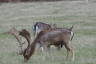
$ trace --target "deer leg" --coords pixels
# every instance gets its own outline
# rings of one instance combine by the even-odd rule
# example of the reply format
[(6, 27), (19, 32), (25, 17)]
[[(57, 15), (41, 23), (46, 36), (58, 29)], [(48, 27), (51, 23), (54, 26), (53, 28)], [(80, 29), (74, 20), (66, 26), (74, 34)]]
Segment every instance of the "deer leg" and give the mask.
[(61, 48), (60, 44), (57, 48), (57, 50), (60, 50)]
[(71, 54), (72, 58), (72, 61), (76, 60), (75, 59), (75, 54), (74, 49), (71, 45), (71, 50), (72, 56)]
[(66, 43), (65, 45), (64, 43), (66, 50), (67, 48), (67, 60), (69, 56), (69, 51), (72, 55), (72, 61), (74, 61), (74, 53), (73, 48), (72, 48)]
[(43, 45), (39, 43), (39, 47), (41, 50), (42, 53), (44, 50), (43, 46), (41, 46)]
[(46, 44), (43, 45), (44, 51), (45, 58), (48, 58), (49, 56), (48, 49), (48, 45)]

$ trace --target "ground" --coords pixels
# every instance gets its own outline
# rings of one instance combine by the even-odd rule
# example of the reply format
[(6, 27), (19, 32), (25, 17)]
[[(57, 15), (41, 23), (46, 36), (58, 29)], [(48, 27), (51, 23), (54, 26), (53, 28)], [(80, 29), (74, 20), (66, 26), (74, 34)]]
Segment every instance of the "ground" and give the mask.
[(1, 33), (8, 31), (10, 28), (15, 27), (19, 30), (23, 29), (21, 28), (26, 28), (31, 34), (32, 36), (32, 25), (36, 22), (41, 21), (47, 23), (52, 24), (56, 23), (58, 27), (70, 27), (73, 25), (74, 25), (74, 29), (73, 30), (75, 33), (75, 35), (73, 39), (70, 43), (74, 46), (75, 52), (75, 61), (73, 62), (69, 60), (65, 60), (66, 54), (66, 50), (67, 49), (63, 48), (59, 51), (57, 49), (53, 48), (51, 48), (51, 52), (50, 53), (52, 56), (45, 59), (44, 59), (41, 51), (40, 50), (36, 51), (34, 55), (31, 58), (28, 63), (29, 64), (96, 64), (96, 3), (94, 2), (90, 2), (88, 3), (84, 1), (59, 1), (61, 2), (57, 1), (59, 2), (36, 2), (28, 3), (30, 2), (24, 3), (7, 3), (0, 4), (0, 64), (23, 64), (23, 57), (19, 55), (17, 55), (18, 49), (18, 43), (14, 37), (10, 35), (4, 34)]

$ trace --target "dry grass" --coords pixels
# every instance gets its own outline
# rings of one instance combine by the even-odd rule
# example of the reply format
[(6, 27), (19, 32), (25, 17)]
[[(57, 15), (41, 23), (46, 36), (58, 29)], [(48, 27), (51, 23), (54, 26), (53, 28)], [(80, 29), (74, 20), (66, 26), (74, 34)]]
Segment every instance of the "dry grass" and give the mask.
[(52, 56), (48, 58), (45, 59), (43, 58), (44, 56), (40, 50), (37, 50), (35, 54), (33, 55), (28, 63), (29, 64), (96, 64), (96, 3), (92, 3), (92, 2), (87, 4), (87, 3), (83, 1), (83, 2), (78, 1), (78, 2), (75, 1), (71, 2), (67, 2), (63, 1), (61, 2), (45, 2), (21, 3), (12, 3), (4, 4), (0, 5), (0, 64), (23, 64), (23, 57), (16, 54), (16, 53), (18, 50), (18, 45), (17, 41), (13, 37), (9, 35), (3, 34), (2, 33), (8, 30), (12, 27), (14, 26), (19, 30), (23, 28), (25, 28), (31, 32), (32, 33), (31, 28), (34, 23), (38, 21), (46, 22), (47, 23), (52, 24), (56, 23), (59, 27), (69, 27), (73, 25), (74, 25), (74, 29), (75, 35), (73, 40), (72, 43), (75, 48), (76, 52), (76, 58), (74, 62), (72, 62), (69, 60), (67, 61), (65, 60), (66, 52), (65, 48), (61, 49), (61, 51), (57, 51), (56, 49), (52, 48), (50, 53)]

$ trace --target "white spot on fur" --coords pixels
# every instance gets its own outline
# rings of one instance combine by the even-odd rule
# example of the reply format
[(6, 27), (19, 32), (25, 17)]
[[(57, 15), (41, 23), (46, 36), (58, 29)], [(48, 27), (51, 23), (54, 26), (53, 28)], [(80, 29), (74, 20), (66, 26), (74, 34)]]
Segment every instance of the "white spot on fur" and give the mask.
[(71, 30), (71, 34), (70, 41), (71, 39), (74, 34)]
[(41, 31), (37, 25), (36, 28), (36, 34), (37, 34)]
[(73, 32), (71, 30), (71, 38), (73, 36)]

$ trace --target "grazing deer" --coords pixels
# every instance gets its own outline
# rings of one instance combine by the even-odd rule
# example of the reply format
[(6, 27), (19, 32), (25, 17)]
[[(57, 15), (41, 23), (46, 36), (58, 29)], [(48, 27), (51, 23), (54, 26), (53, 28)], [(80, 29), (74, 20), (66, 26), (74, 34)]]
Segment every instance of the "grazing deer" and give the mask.
[(26, 47), (23, 51), (21, 47), (22, 54), (24, 58), (24, 62), (27, 62), (34, 53), (35, 52), (36, 44), (39, 43), (41, 44), (45, 51), (47, 51), (47, 50), (50, 45), (54, 45), (57, 46), (61, 45), (61, 41), (62, 43), (65, 47), (66, 48), (68, 53), (67, 54), (67, 58), (69, 54), (70, 51), (72, 54), (74, 60), (74, 54), (73, 47), (72, 49), (69, 45), (69, 43), (71, 32), (68, 30), (62, 30), (54, 29), (41, 31), (36, 37), (31, 44), (30, 41), (31, 43), (30, 39), (31, 41), (30, 34), (26, 29), (22, 29), (21, 31), (18, 31), (14, 28), (12, 29), (8, 32), (6, 33), (9, 33), (13, 35), (14, 37), (15, 35), (15, 37), (21, 46), (22, 46), (22, 42), (20, 40), (18, 35), (21, 35), (22, 36), (27, 40), (28, 44), (27, 49)]
[(72, 54), (72, 60), (74, 60), (74, 52), (72, 47), (70, 45), (69, 47), (69, 42), (71, 34), (71, 31), (67, 30), (60, 30), (56, 29), (53, 29), (49, 30), (45, 30), (40, 32), (36, 37), (30, 45), (30, 40), (27, 38), (29, 38), (27, 34), (24, 33), (27, 31), (24, 30), (20, 31), (19, 35), (23, 36), (24, 37), (29, 40), (29, 46), (26, 46), (28, 47), (24, 50), (23, 54), (25, 63), (26, 62), (27, 62), (34, 53), (35, 52), (36, 44), (39, 43), (40, 43), (46, 52), (47, 52), (49, 46), (52, 45), (58, 46), (61, 45), (61, 41), (62, 43), (65, 47), (67, 50), (67, 58), (68, 58), (70, 51)]

